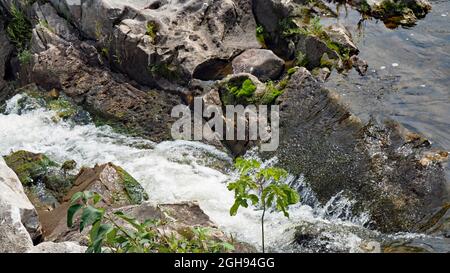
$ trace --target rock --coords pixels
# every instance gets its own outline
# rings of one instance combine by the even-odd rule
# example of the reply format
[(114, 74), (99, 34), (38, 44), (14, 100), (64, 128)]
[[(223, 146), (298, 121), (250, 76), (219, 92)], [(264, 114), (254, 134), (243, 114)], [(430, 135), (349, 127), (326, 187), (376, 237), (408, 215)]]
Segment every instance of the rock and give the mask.
[(331, 73), (330, 69), (327, 67), (323, 67), (325, 68), (316, 68), (311, 72), (313, 76), (314, 76), (321, 82), (325, 82), (329, 77)]
[(376, 231), (369, 230), (357, 225), (339, 225), (332, 222), (317, 222), (311, 223), (305, 221), (295, 228), (295, 240), (293, 245), (297, 252), (306, 253), (376, 253), (380, 253), (383, 239)]
[(0, 158), (0, 244), (0, 253), (11, 252), (24, 252), (28, 249), (33, 246), (33, 241), (39, 242), (42, 234), (37, 212), (25, 194), (22, 184), (17, 176), (6, 164), (2, 158)]
[(368, 64), (367, 61), (361, 59), (357, 56), (355, 55), (350, 58), (350, 60), (351, 64), (360, 75), (363, 76), (367, 73), (368, 68)]
[(397, 27), (399, 25), (403, 25), (408, 26), (413, 25), (421, 18), (425, 17), (427, 13), (432, 9), (431, 4), (426, 0), (368, 0), (370, 1), (362, 0), (350, 1), (350, 4), (356, 7), (359, 11), (363, 13), (384, 21), (387, 26)]
[(8, 165), (18, 176), (25, 188), (25, 191), (28, 197), (36, 208), (39, 215), (47, 211), (52, 210), (59, 205), (63, 198), (71, 187), (75, 177), (69, 174), (60, 168), (58, 164), (50, 159), (45, 154), (34, 153), (26, 151), (16, 151), (5, 157), (5, 160)]
[(351, 199), (356, 201), (355, 212), (363, 208), (370, 214), (373, 227), (385, 232), (412, 231), (419, 229), (418, 223), (436, 207), (441, 205), (444, 197), (445, 173), (442, 166), (438, 161), (424, 167), (419, 161), (429, 151), (429, 147), (417, 145), (407, 140), (407, 130), (394, 122), (363, 124), (359, 119), (352, 115), (340, 100), (338, 95), (322, 87), (305, 68), (300, 68), (291, 78), (284, 92), (278, 99), (280, 106), (280, 146), (276, 152), (263, 154), (265, 158), (278, 157), (280, 166), (297, 175), (304, 175), (309, 185), (317, 195), (320, 202), (325, 202), (341, 191)]
[(359, 50), (355, 44), (354, 43), (352, 39), (351, 33), (346, 29), (346, 27), (339, 23), (338, 24), (334, 24), (324, 28), (325, 33), (326, 33), (331, 41), (340, 48), (344, 48), (349, 54), (348, 55), (350, 56), (359, 54)]
[(284, 61), (280, 58), (275, 55), (272, 51), (263, 49), (250, 49), (245, 51), (240, 55), (233, 60), (233, 70), (235, 74), (244, 73), (249, 73), (255, 76), (260, 80), (264, 82), (271, 80), (275, 80), (279, 78), (284, 68)]
[[(4, 89), (6, 85), (5, 79), (4, 81), (6, 71), (5, 70), (6, 67), (13, 50), (13, 48), (7, 37), (4, 24), (0, 15), (0, 92)], [(0, 93), (0, 98), (2, 98), (2, 94)]]
[[(138, 82), (146, 85), (166, 87), (169, 81), (181, 84), (187, 84), (192, 77), (204, 79), (204, 72), (222, 62), (226, 62), (246, 49), (259, 47), (255, 33), (256, 26), (252, 14), (250, 0), (205, 1), (201, 2), (194, 0), (173, 2), (148, 0), (128, 2), (106, 0), (96, 1), (65, 1), (51, 1), (54, 7), (62, 14), (66, 14), (70, 21), (75, 24), (85, 37), (97, 41), (99, 49), (104, 53), (113, 67), (125, 73)], [(182, 24), (183, 31), (178, 30)]]
[(88, 248), (84, 246), (80, 246), (78, 243), (74, 242), (63, 242), (59, 243), (49, 242), (45, 242), (40, 244), (33, 247), (26, 252), (29, 253), (85, 253), (87, 249)]
[(126, 205), (139, 204), (148, 199), (148, 195), (139, 183), (129, 174), (122, 168), (111, 163), (101, 165), (97, 165), (93, 168), (82, 168), (77, 177), (73, 185), (73, 187), (68, 193), (63, 201), (69, 201), (73, 194), (84, 191), (89, 191), (96, 192), (103, 196), (106, 206), (118, 207)]
[[(70, 200), (75, 193), (86, 191), (96, 192), (102, 195), (103, 199), (99, 204), (99, 206), (111, 209), (130, 205), (139, 204), (148, 199), (148, 195), (139, 183), (133, 177), (120, 167), (110, 163), (107, 164), (97, 165), (93, 168), (82, 168), (76, 178), (72, 188), (70, 189), (62, 200), (60, 205), (53, 210), (47, 211), (43, 211), (40, 213), (42, 225), (46, 236), (55, 233), (54, 229), (59, 229), (59, 234), (68, 229), (65, 225), (67, 210), (70, 205)], [(69, 238), (62, 241), (72, 241)], [(51, 236), (46, 238), (50, 240)]]
[(5, 161), (8, 166), (15, 171), (23, 185), (27, 186), (40, 179), (43, 179), (46, 174), (51, 167), (57, 167), (58, 164), (50, 160), (46, 155), (42, 154), (37, 154), (22, 150), (20, 151), (14, 152), (7, 156), (5, 156)]

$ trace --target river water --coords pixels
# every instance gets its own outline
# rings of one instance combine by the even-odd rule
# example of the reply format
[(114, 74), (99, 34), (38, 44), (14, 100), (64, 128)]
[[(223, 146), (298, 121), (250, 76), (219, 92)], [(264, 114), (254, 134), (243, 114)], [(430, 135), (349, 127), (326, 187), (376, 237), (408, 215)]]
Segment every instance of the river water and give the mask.
[[(388, 29), (380, 20), (365, 20), (358, 29), (359, 13), (349, 8), (340, 8), (339, 18), (327, 21), (340, 22), (349, 28), (360, 50), (360, 57), (368, 61), (369, 65), (369, 73), (364, 77), (359, 76), (354, 70), (347, 77), (334, 74), (326, 85), (336, 90), (350, 106), (353, 112), (362, 118), (367, 120), (371, 117), (380, 120), (388, 118), (396, 120), (412, 131), (421, 133), (433, 142), (436, 147), (450, 151), (450, 0), (430, 0), (433, 10), (423, 19), (419, 20), (416, 26), (405, 28)], [(450, 169), (447, 168), (448, 177), (450, 178)]]

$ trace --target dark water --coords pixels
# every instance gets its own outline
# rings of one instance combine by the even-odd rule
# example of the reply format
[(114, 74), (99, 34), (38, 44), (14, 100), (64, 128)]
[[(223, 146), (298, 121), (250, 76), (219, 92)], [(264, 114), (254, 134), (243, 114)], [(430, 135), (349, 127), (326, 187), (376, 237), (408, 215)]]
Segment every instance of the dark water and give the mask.
[[(381, 120), (389, 117), (399, 122), (409, 129), (422, 134), (432, 141), (436, 147), (450, 151), (450, 0), (431, 0), (434, 9), (414, 27), (404, 28), (388, 29), (383, 22), (376, 20), (365, 20), (358, 29), (359, 14), (350, 8), (340, 7), (340, 17), (331, 21), (338, 21), (348, 27), (352, 33), (353, 37), (361, 51), (360, 56), (369, 62), (369, 71), (366, 77), (361, 77), (353, 70), (347, 77), (333, 74), (327, 85), (338, 92), (350, 106), (353, 112), (365, 120), (371, 117)], [(447, 172), (450, 178), (450, 167)]]

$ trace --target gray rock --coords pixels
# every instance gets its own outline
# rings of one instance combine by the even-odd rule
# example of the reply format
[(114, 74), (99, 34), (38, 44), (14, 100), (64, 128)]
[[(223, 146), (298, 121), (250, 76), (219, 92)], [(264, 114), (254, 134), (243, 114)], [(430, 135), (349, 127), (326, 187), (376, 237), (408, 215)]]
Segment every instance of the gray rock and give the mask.
[(84, 246), (80, 246), (78, 243), (74, 242), (63, 242), (59, 243), (49, 242), (45, 242), (33, 247), (26, 252), (29, 253), (85, 253), (87, 249), (88, 248)]
[(255, 48), (259, 47), (255, 34), (256, 24), (253, 19), (250, 0), (202, 1), (193, 0), (185, 1), (156, 1), (152, 0), (132, 1), (103, 0), (98, 1), (52, 1), (53, 5), (60, 13), (65, 14), (79, 29), (85, 37), (97, 41), (97, 47), (103, 51), (112, 66), (142, 84), (151, 85), (157, 85), (163, 88), (174, 85), (169, 83), (186, 84), (192, 77), (202, 79), (209, 78), (207, 74), (211, 67), (219, 68), (247, 48)]
[(0, 156), (0, 253), (9, 252), (24, 252), (28, 249), (33, 246), (33, 239), (38, 240), (41, 235), (41, 229), (37, 213), (35, 209), (25, 194), (21, 183), (16, 174), (9, 168)]
[(263, 49), (250, 49), (245, 51), (240, 55), (233, 60), (232, 64), (234, 73), (248, 73), (252, 74), (264, 82), (270, 80), (274, 80), (278, 79), (283, 71), (284, 67), (284, 61), (273, 53), (272, 51)]

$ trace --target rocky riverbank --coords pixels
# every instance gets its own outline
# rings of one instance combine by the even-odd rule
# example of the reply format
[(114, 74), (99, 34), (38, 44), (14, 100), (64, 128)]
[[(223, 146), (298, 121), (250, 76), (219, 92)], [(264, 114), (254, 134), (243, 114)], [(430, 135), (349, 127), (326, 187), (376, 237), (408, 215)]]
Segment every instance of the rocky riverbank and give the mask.
[[(221, 1), (125, 1), (32, 1), (0, 0), (0, 99), (2, 103), (18, 94), (22, 95), (19, 105), (23, 105), (23, 112), (40, 108), (55, 112), (54, 122), (68, 122), (75, 126), (82, 124), (108, 125), (121, 135), (136, 136), (156, 142), (171, 140), (170, 129), (174, 121), (170, 114), (173, 107), (180, 104), (191, 106), (194, 96), (203, 96), (205, 106), (212, 105), (258, 104), (279, 105), (281, 110), (280, 147), (276, 152), (259, 154), (263, 159), (278, 158), (278, 164), (298, 178), (303, 176), (321, 204), (341, 193), (355, 202), (352, 211), (355, 215), (367, 212), (370, 216), (367, 228), (387, 233), (402, 232), (422, 232), (442, 236), (448, 233), (447, 183), (442, 163), (448, 158), (448, 152), (434, 148), (426, 138), (392, 121), (365, 123), (352, 113), (337, 94), (322, 85), (332, 72), (345, 74), (354, 69), (361, 75), (367, 74), (369, 64), (357, 56), (363, 48), (357, 48), (350, 32), (341, 24), (323, 25), (320, 19), (337, 15), (328, 1), (233, 0)], [(123, 168), (107, 161), (91, 166), (78, 166), (76, 161), (57, 162), (45, 154), (26, 151), (0, 151), (5, 156), (0, 175), (5, 190), (1, 197), (0, 215), (8, 222), (0, 230), (0, 241), (8, 239), (12, 231), (18, 239), (4, 244), (0, 252), (80, 251), (85, 249), (67, 240), (86, 246), (86, 236), (67, 229), (65, 216), (71, 196), (78, 191), (93, 190), (100, 192), (106, 198), (103, 206), (109, 210), (123, 208), (137, 217), (165, 218), (163, 211), (168, 213), (175, 224), (168, 224), (167, 229), (176, 231), (187, 227), (198, 226), (212, 228), (219, 232), (217, 238), (225, 241), (229, 239), (195, 203), (161, 204), (148, 203), (148, 192)], [(410, 26), (426, 15), (432, 6), (425, 0), (384, 0), (380, 1), (347, 1), (366, 18), (379, 18), (388, 26)], [(258, 144), (252, 141), (208, 141), (233, 157), (244, 154)], [(244, 96), (235, 96), (229, 87), (243, 88), (245, 82), (253, 88)], [(300, 236), (296, 240), (299, 246), (310, 240)], [(254, 250), (243, 245), (238, 251)], [(46, 245), (32, 246), (44, 240)], [(216, 166), (223, 170), (229, 166)]]

